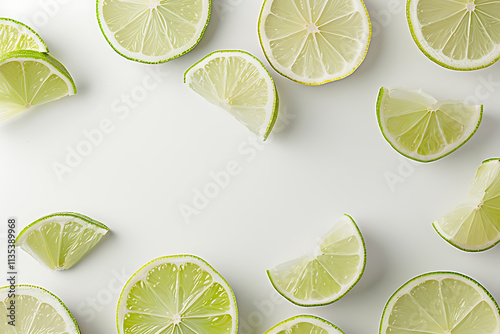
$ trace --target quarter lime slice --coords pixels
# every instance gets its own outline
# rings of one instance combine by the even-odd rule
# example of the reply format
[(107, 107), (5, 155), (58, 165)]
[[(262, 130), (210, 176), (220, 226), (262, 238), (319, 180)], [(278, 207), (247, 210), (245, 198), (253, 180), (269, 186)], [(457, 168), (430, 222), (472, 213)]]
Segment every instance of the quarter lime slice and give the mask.
[(486, 67), (491, 65), (500, 59), (500, 0), (407, 0), (407, 17), (412, 36), (418, 46), (426, 56), (441, 66), (456, 70), (474, 70)]
[(483, 251), (491, 248), (500, 242), (500, 159), (491, 159), (484, 162), (479, 168), (477, 172), (466, 202), (456, 209), (435, 222), (433, 225), (437, 232), (448, 242), (458, 248), (465, 251)]
[(6, 53), (0, 60), (0, 121), (14, 116), (29, 108), (40, 105), (71, 95), (76, 94), (76, 87), (70, 75), (63, 65), (46, 53), (28, 50), (22, 50)]
[(67, 212), (63, 212), (46, 216), (39, 219), (22, 230), (16, 240), (16, 246), (20, 247), (39, 262), (44, 264), (52, 270), (63, 270), (71, 268), (93, 249), (102, 238), (109, 230), (105, 225), (81, 214)]
[(128, 59), (145, 63), (162, 63), (177, 58), (190, 51), (199, 43), (209, 22), (211, 7), (211, 0), (97, 0), (97, 17), (102, 32), (107, 41), (116, 52)]
[(265, 334), (344, 334), (341, 330), (334, 325), (327, 321), (318, 317), (309, 315), (300, 315), (288, 319), (279, 323), (264, 333)]
[(334, 225), (333, 229), (320, 240), (313, 256), (304, 256), (282, 264), (268, 271), (268, 276), (275, 289), (284, 297), (293, 303), (300, 306), (317, 306), (330, 304), (342, 298), (360, 279), (364, 271), (366, 259), (365, 245), (361, 233), (353, 219), (345, 214), (342, 219)]
[(238, 315), (235, 297), (228, 283), (205, 261), (197, 257), (186, 255), (161, 257), (148, 263), (133, 275), (126, 284), (119, 298), (117, 313), (118, 334), (170, 333), (181, 334), (237, 334)]
[[(3, 334), (39, 334), (43, 333), (52, 334), (80, 334), (78, 326), (74, 318), (68, 309), (60, 299), (45, 289), (36, 286), (24, 285), (15, 285), (15, 297), (9, 298), (11, 286), (8, 286), (0, 288), (0, 312), (3, 316), (0, 322), (0, 332)], [(14, 319), (8, 317), (11, 313), (12, 309), (12, 305), (14, 305)], [(14, 320), (14, 326), (7, 322)]]
[(411, 91), (399, 89), (390, 89), (381, 87), (377, 103), (377, 117), (382, 134), (392, 147), (401, 154), (411, 159), (421, 162), (431, 162), (442, 158), (452, 153), (466, 143), (476, 132), (482, 120), (483, 106), (479, 105), (474, 106), (460, 101), (438, 101), (431, 96), (421, 91)]
[(264, 140), (266, 140), (273, 128), (277, 118), (279, 107), (278, 94), (273, 79), (262, 63), (257, 58), (246, 52), (240, 51), (217, 51), (205, 57), (186, 71), (184, 82), (192, 89), (208, 101), (225, 109), (252, 132)]
[(451, 272), (433, 272), (416, 277), (406, 283), (392, 295), (385, 307), (381, 322), (380, 334), (488, 334), (499, 333), (500, 316), (498, 306), (496, 302), (485, 288), (471, 278), (464, 275)]
[(48, 52), (47, 46), (38, 34), (34, 30), (22, 23), (8, 18), (0, 18), (0, 57), (9, 52), (20, 50), (30, 50), (42, 52)]
[(341, 79), (353, 73), (363, 61), (368, 50), (371, 36), (371, 25), (368, 13), (362, 0), (306, 0), (302, 1), (288, 0), (265, 0), (259, 19), (258, 29), (261, 46), (269, 62), (277, 72), (294, 81), (308, 85), (319, 85)]

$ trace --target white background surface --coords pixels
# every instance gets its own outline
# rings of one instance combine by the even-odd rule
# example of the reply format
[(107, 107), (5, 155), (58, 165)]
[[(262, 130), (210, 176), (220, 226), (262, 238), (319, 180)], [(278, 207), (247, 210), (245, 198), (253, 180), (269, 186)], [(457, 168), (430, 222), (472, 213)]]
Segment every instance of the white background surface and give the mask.
[[(68, 272), (50, 272), (24, 253), (19, 256), (20, 282), (41, 285), (58, 295), (73, 312), (84, 334), (115, 333), (115, 309), (119, 291), (127, 278), (144, 263), (160, 256), (184, 253), (196, 254), (211, 263), (231, 284), (239, 301), (240, 333), (262, 333), (277, 322), (294, 315), (308, 313), (324, 317), (339, 326), (347, 334), (376, 333), (385, 302), (398, 287), (413, 276), (433, 270), (456, 270), (475, 277), (500, 300), (500, 246), (482, 254), (466, 254), (452, 248), (434, 232), (431, 223), (464, 199), (476, 169), (484, 159), (499, 156), (500, 86), (489, 92), (484, 81), (500, 82), (499, 65), (471, 73), (454, 72), (435, 65), (417, 49), (408, 31), (402, 0), (366, 0), (375, 30), (365, 63), (349, 78), (319, 87), (309, 87), (291, 82), (270, 69), (289, 117), (281, 118), (277, 132), (267, 144), (252, 148), (248, 131), (229, 116), (201, 99), (182, 84), (184, 70), (208, 53), (220, 49), (245, 49), (265, 61), (256, 32), (261, 0), (213, 0), (212, 18), (203, 40), (193, 52), (163, 65), (145, 65), (129, 61), (116, 54), (104, 39), (97, 24), (94, 1), (48, 0), (1, 1), (2, 15), (31, 24), (45, 40), (52, 54), (70, 70), (79, 90), (77, 95), (42, 107), (0, 124), (0, 220), (17, 215), (21, 228), (43, 215), (58, 211), (78, 211), (108, 225), (114, 232), (89, 256)], [(426, 165), (407, 162), (386, 143), (379, 131), (375, 111), (376, 95), (381, 85), (423, 89), (438, 99), (476, 97), (485, 105), (485, 117), (477, 134), (460, 150), (439, 162)], [(330, 306), (302, 309), (275, 295), (264, 270), (312, 250), (315, 242), (345, 212), (355, 217), (364, 235), (368, 254), (366, 271), (361, 281), (346, 297)], [(187, 224), (179, 212), (180, 204), (192, 205), (195, 189), (201, 190), (211, 181), (210, 172), (219, 172), (233, 159), (238, 162), (242, 171)], [(95, 129), (104, 118), (113, 122), (113, 131), (60, 181), (53, 169), (54, 162), (65, 163), (68, 148), (75, 149), (85, 138), (82, 131)], [(168, 74), (124, 120), (111, 107), (122, 106), (121, 96), (139, 90), (149, 68)], [(391, 188), (384, 177), (401, 169), (403, 181)], [(5, 256), (1, 256), (0, 266), (5, 269)], [(5, 233), (6, 225), (2, 223), (0, 232)]]

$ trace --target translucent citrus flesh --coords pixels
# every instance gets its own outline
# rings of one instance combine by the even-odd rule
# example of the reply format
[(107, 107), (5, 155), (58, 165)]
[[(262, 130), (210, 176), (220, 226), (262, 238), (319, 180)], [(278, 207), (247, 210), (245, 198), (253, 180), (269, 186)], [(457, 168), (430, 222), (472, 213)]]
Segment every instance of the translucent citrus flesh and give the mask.
[(155, 267), (148, 272), (145, 278), (140, 280), (133, 285), (126, 299), (126, 312), (123, 322), (124, 333), (131, 334), (153, 333), (162, 334), (180, 333), (191, 334), (218, 334), (231, 333), (234, 321), (231, 308), (231, 298), (222, 285), (214, 281), (210, 273), (194, 263), (186, 263), (180, 264), (166, 263)]
[(379, 111), (380, 120), (387, 139), (402, 153), (411, 157), (423, 160), (428, 160), (441, 157), (459, 146), (470, 137), (477, 127), (480, 116), (480, 106), (473, 106), (457, 101), (448, 101), (438, 102), (433, 98), (421, 92), (399, 90), (401, 89), (385, 89)]
[(467, 201), (464, 205), (440, 219), (435, 224), (442, 236), (464, 250), (484, 250), (496, 244), (500, 239), (500, 161), (496, 160), (492, 160), (483, 164), (479, 169), (477, 173)]
[(498, 48), (500, 44), (500, 0), (418, 0), (416, 11), (423, 38), (428, 46), (438, 52), (446, 63), (446, 58), (456, 61), (472, 61), (472, 63), (465, 63), (464, 67), (489, 56), (494, 52), (499, 53)]
[(327, 234), (319, 244), (319, 253), (315, 257), (305, 256), (282, 264), (268, 271), (275, 288), (296, 303), (312, 305), (330, 302), (342, 296), (360, 278), (364, 265), (364, 245), (357, 229), (349, 219), (343, 219)]
[(490, 297), (480, 293), (477, 287), (462, 280), (449, 277), (442, 279), (430, 277), (413, 287), (407, 293), (400, 295), (390, 310), (386, 310), (388, 318), (387, 325), (382, 334), (468, 334), (472, 333), (479, 334), (495, 333), (498, 329), (498, 311), (487, 301)]
[(273, 115), (277, 112), (278, 104), (274, 104), (277, 99), (277, 93), (272, 80), (261, 64), (245, 55), (222, 56), (215, 56), (204, 63), (202, 67), (193, 69), (189, 76), (188, 86), (208, 101), (223, 108), (229, 112), (252, 132), (258, 136), (265, 137), (270, 130), (270, 123), (273, 119)]
[(271, 52), (268, 56), (282, 67), (290, 70), (295, 79), (304, 79), (312, 82), (316, 81), (320, 82), (348, 74), (354, 70), (364, 57), (369, 39), (369, 27), (365, 11), (361, 12), (357, 0), (322, 0), (318, 1), (308, 0), (301, 1), (289, 0), (273, 0), (263, 26), (266, 42)]
[(61, 78), (61, 73), (57, 73), (52, 69), (43, 61), (39, 59), (19, 58), (18, 59), (6, 60), (0, 64), (0, 120), (6, 119), (34, 106), (41, 105), (61, 98), (74, 93), (68, 86), (67, 82)]
[(205, 19), (203, 14), (206, 6), (206, 1), (202, 0), (112, 0), (104, 0), (102, 8), (102, 16), (117, 43), (123, 48), (132, 53), (137, 53), (147, 56), (158, 57), (166, 55), (174, 56), (179, 50), (184, 50), (186, 46), (192, 44), (199, 39), (206, 23), (201, 21)]
[(47, 50), (40, 38), (30, 31), (29, 34), (27, 31), (28, 29), (21, 25), (16, 23), (9, 20), (4, 20), (0, 19), (0, 57), (9, 52), (20, 50), (31, 50), (43, 52)]
[(313, 334), (311, 333), (318, 334), (330, 334), (327, 330), (323, 328), (308, 322), (299, 322), (285, 329), (278, 331), (272, 333), (275, 334)]
[(18, 244), (38, 261), (44, 264), (53, 270), (59, 270), (68, 269), (72, 267), (77, 263), (97, 245), (107, 231), (76, 217), (64, 216), (55, 216), (42, 221), (35, 226), (35, 229), (29, 230), (27, 235), (23, 235)]

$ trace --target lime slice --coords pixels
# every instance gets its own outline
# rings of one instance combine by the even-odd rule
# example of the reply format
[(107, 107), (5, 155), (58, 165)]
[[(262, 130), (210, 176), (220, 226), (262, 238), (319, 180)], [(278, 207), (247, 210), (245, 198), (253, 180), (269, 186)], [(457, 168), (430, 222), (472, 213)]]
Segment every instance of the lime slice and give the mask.
[(438, 101), (431, 96), (421, 91), (411, 91), (399, 89), (390, 89), (381, 87), (377, 103), (377, 115), (380, 128), (385, 138), (394, 149), (408, 158), (421, 162), (429, 162), (438, 160), (454, 152), (468, 141), (477, 130), (482, 120), (483, 106), (479, 105), (474, 106), (460, 101)]
[(500, 314), (497, 304), (486, 289), (473, 279), (464, 275), (450, 272), (433, 272), (416, 277), (406, 283), (392, 295), (385, 307), (381, 322), (380, 334), (488, 334), (499, 333)]
[(16, 240), (16, 246), (20, 247), (40, 263), (44, 264), (52, 270), (63, 270), (71, 268), (83, 258), (86, 254), (90, 252), (109, 230), (105, 225), (81, 214), (67, 212), (63, 212), (46, 216), (39, 219), (22, 230)]
[(97, 17), (103, 35), (114, 50), (125, 58), (135, 61), (146, 63), (162, 63), (179, 57), (192, 50), (200, 41), (208, 24), (211, 10), (211, 0), (97, 0)]
[(70, 75), (63, 65), (46, 53), (28, 50), (9, 52), (0, 58), (0, 121), (14, 116), (31, 107), (44, 104), (61, 98), (67, 96), (76, 94), (76, 87)]
[(8, 18), (0, 18), (0, 57), (9, 52), (20, 50), (30, 50), (42, 52), (48, 52), (47, 46), (38, 34), (29, 27), (22, 23)]
[(265, 0), (259, 19), (258, 29), (261, 46), (269, 62), (277, 72), (294, 81), (308, 85), (320, 85), (347, 77), (355, 71), (363, 61), (368, 50), (371, 36), (371, 25), (368, 13), (362, 0), (306, 0), (302, 1), (286, 0)]
[(490, 66), (500, 58), (500, 0), (407, 0), (407, 17), (412, 36), (418, 46), (426, 56), (441, 66), (456, 70), (474, 70)]
[(478, 251), (483, 251), (491, 248), (500, 242), (500, 159), (492, 159), (484, 162), (479, 168), (477, 172), (471, 189), (469, 193), (467, 201), (455, 210), (433, 223), (435, 230), (449, 243), (462, 250), (471, 252)]
[(235, 297), (229, 285), (220, 274), (205, 261), (197, 257), (186, 255), (161, 257), (148, 263), (133, 275), (126, 284), (119, 298), (117, 313), (118, 334), (170, 333), (181, 334), (237, 334), (238, 315)]
[[(78, 326), (74, 318), (68, 309), (59, 298), (48, 291), (40, 287), (27, 285), (15, 285), (15, 297), (9, 299), (11, 287), (8, 286), (0, 288), (0, 313), (4, 316), (0, 324), (0, 332), (4, 334), (39, 334), (43, 333), (52, 334), (80, 334)], [(11, 314), (12, 306), (10, 305), (14, 305), (15, 311), (14, 310), (15, 318), (14, 326), (7, 322), (13, 320), (7, 316)]]
[(344, 334), (341, 330), (334, 325), (327, 321), (318, 317), (309, 315), (300, 315), (288, 319), (279, 323), (264, 333), (265, 334)]
[(264, 140), (268, 137), (276, 121), (279, 108), (278, 94), (273, 79), (260, 60), (245, 51), (218, 51), (208, 55), (186, 71), (184, 82), (192, 89), (208, 101), (225, 109), (252, 132)]
[(330, 304), (342, 298), (360, 279), (364, 271), (366, 259), (365, 245), (361, 233), (353, 219), (345, 214), (342, 219), (334, 225), (333, 229), (320, 240), (313, 256), (304, 256), (288, 262), (281, 264), (267, 272), (271, 283), (281, 295), (293, 303), (300, 306), (317, 306)]

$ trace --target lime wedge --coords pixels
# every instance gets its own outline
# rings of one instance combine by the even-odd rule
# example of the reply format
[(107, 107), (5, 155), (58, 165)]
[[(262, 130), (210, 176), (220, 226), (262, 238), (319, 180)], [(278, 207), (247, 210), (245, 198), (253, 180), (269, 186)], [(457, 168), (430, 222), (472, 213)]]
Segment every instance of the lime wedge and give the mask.
[(209, 22), (211, 7), (211, 0), (97, 0), (97, 16), (101, 31), (112, 48), (123, 57), (134, 61), (146, 63), (162, 63), (177, 58), (190, 51), (199, 43)]
[(437, 232), (449, 243), (462, 250), (471, 252), (484, 251), (493, 247), (500, 242), (500, 159), (491, 159), (484, 162), (479, 168), (477, 172), (466, 202), (456, 209), (435, 222), (433, 225)]
[(407, 17), (412, 36), (417, 45), (425, 55), (436, 63), (444, 67), (456, 70), (474, 70), (490, 66), (500, 59), (500, 0), (407, 0)]
[(353, 219), (345, 214), (342, 219), (334, 225), (333, 229), (320, 240), (313, 256), (304, 256), (288, 262), (281, 264), (267, 272), (271, 283), (281, 295), (293, 303), (300, 306), (317, 306), (330, 304), (342, 298), (360, 279), (364, 271), (366, 259), (365, 245), (361, 233)]
[(267, 59), (277, 72), (294, 81), (308, 85), (320, 85), (347, 77), (355, 71), (363, 61), (367, 53), (371, 37), (371, 25), (368, 13), (362, 0), (306, 0), (302, 1), (286, 0), (265, 0), (259, 19), (258, 28), (260, 42)]
[(327, 321), (318, 317), (309, 315), (300, 315), (288, 319), (281, 322), (270, 329), (263, 334), (344, 334), (341, 330), (334, 325)]
[[(15, 297), (9, 298), (11, 286), (8, 286), (0, 288), (0, 313), (4, 316), (0, 324), (0, 333), (5, 334), (39, 334), (44, 333), (49, 334), (80, 334), (78, 326), (74, 318), (68, 309), (59, 298), (48, 291), (40, 287), (27, 285), (15, 285)], [(11, 314), (9, 308), (12, 304), (15, 308), (15, 327), (7, 322), (12, 320), (6, 316)]]
[(61, 98), (67, 96), (76, 94), (76, 87), (70, 75), (63, 65), (46, 53), (28, 50), (9, 52), (0, 58), (0, 121), (14, 116), (31, 107), (44, 104)]
[(451, 272), (433, 272), (416, 277), (406, 283), (392, 295), (385, 307), (380, 326), (380, 334), (488, 334), (499, 333), (500, 316), (497, 304), (486, 289), (473, 279), (464, 275)]
[(118, 334), (170, 333), (181, 334), (237, 334), (238, 315), (235, 297), (228, 283), (205, 261), (197, 257), (186, 255), (161, 257), (148, 263), (133, 275), (126, 284), (120, 296), (117, 311)]
[(260, 60), (245, 51), (218, 51), (208, 55), (186, 71), (184, 82), (192, 89), (208, 101), (225, 109), (252, 132), (264, 140), (269, 136), (277, 118), (279, 107), (278, 94), (273, 79)]
[(93, 249), (96, 245), (109, 230), (105, 225), (81, 214), (67, 212), (63, 212), (46, 216), (39, 219), (22, 230), (16, 240), (16, 246), (20, 247), (40, 263), (44, 264), (52, 270), (65, 270), (71, 268)]
[(479, 105), (474, 106), (460, 101), (438, 101), (431, 96), (421, 91), (411, 91), (399, 89), (390, 89), (381, 87), (377, 103), (377, 115), (380, 128), (385, 138), (394, 149), (408, 158), (421, 162), (429, 162), (438, 160), (454, 152), (468, 141), (477, 130), (482, 120), (483, 106)]
[(38, 34), (34, 30), (22, 23), (8, 18), (0, 18), (0, 57), (9, 52), (20, 50), (30, 50), (42, 52), (48, 52), (47, 46)]

